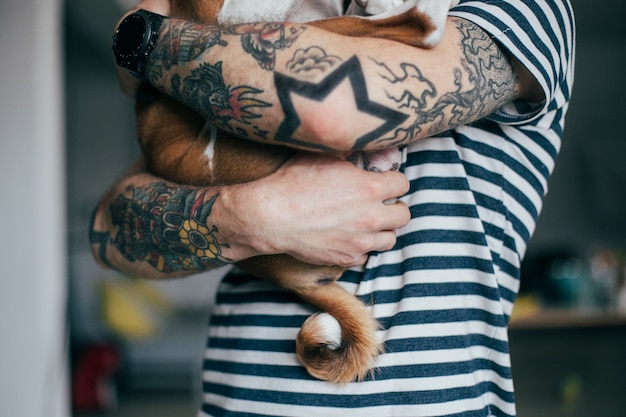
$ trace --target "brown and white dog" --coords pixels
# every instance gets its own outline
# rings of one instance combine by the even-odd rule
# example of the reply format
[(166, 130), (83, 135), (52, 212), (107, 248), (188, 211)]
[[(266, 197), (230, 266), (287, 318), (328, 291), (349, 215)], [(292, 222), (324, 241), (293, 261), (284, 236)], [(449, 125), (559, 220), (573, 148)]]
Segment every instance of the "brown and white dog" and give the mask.
[[(323, 312), (312, 316), (304, 323), (297, 337), (297, 355), (311, 375), (319, 379), (340, 383), (363, 379), (370, 369), (376, 356), (382, 352), (383, 348), (377, 337), (378, 324), (361, 301), (343, 289), (336, 281), (346, 269), (336, 266), (315, 266), (306, 264), (286, 255), (258, 257), (236, 263), (244, 270), (294, 292), (303, 300)], [(189, 108), (165, 96), (159, 96), (149, 101), (137, 101), (137, 127), (140, 144), (152, 171), (159, 176), (184, 184), (207, 186), (249, 182), (271, 174), (294, 154), (291, 149), (265, 145), (239, 139), (215, 127)], [(357, 0), (358, 5), (364, 8), (367, 14), (377, 14), (368, 18), (351, 16), (337, 17), (309, 22), (306, 24), (348, 36), (385, 38), (420, 47), (433, 47), (441, 40), (448, 9), (457, 4), (459, 0)], [(208, 24), (241, 23), (251, 17), (232, 15), (245, 8), (235, 7), (238, 0), (171, 0), (171, 16)], [(285, 21), (274, 13), (279, 1), (284, 10), (287, 0), (255, 1), (255, 19), (260, 19), (259, 10), (274, 3), (274, 10), (263, 20), (268, 21)], [(362, 154), (350, 159), (362, 160)], [(395, 150), (386, 154), (394, 157)], [(383, 166), (374, 169), (388, 169)]]

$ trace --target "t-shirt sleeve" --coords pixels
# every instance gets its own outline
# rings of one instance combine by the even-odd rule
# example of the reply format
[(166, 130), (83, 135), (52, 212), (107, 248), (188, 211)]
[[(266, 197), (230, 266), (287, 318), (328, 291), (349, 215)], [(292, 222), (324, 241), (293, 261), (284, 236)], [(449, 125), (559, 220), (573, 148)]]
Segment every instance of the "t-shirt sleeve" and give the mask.
[(474, 23), (491, 35), (499, 44), (529, 70), (539, 83), (547, 99), (542, 103), (528, 103), (520, 100), (506, 105), (489, 117), (499, 123), (512, 124), (527, 123), (551, 111), (567, 106), (570, 97), (573, 80), (573, 70), (575, 27), (572, 9), (568, 0), (501, 0), (493, 1), (461, 0), (460, 4), (451, 11), (451, 15), (465, 19)]

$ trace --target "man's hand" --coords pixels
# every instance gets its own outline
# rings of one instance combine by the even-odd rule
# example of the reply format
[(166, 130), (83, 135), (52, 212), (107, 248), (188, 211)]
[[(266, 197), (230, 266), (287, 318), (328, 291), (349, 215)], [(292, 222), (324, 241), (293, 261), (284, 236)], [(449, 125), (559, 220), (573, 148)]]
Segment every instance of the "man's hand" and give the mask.
[[(363, 264), (370, 252), (391, 249), (396, 241), (395, 229), (406, 225), (411, 217), (407, 207), (402, 201), (385, 205), (384, 201), (400, 197), (408, 191), (409, 183), (405, 175), (395, 172), (375, 173), (364, 171), (332, 155), (303, 153), (292, 158), (274, 174), (258, 181), (232, 186), (203, 188), (172, 184), (143, 172), (139, 163), (121, 181), (114, 185), (97, 209), (90, 236), (95, 257), (104, 266), (115, 268), (127, 274), (151, 278), (170, 278), (189, 275), (227, 263), (239, 261), (253, 256), (285, 253), (312, 264), (349, 266)], [(169, 216), (176, 215), (178, 219), (198, 218), (198, 213), (188, 213), (190, 205), (205, 214), (200, 220), (206, 233), (205, 239), (215, 244), (219, 256), (207, 264), (189, 262), (193, 256), (171, 249), (185, 244), (178, 235), (165, 236)], [(150, 225), (151, 239), (145, 239), (143, 225)]]
[[(364, 171), (332, 155), (302, 153), (292, 158), (274, 174), (254, 183), (224, 188), (213, 212), (219, 214), (219, 210), (230, 210), (230, 222), (222, 225), (221, 231), (229, 236), (235, 247), (242, 248), (247, 243), (252, 254), (273, 254), (284, 253), (312, 264), (350, 266), (363, 264), (370, 252), (392, 249), (396, 241), (396, 229), (406, 225), (410, 219), (410, 213), (407, 206), (401, 202), (385, 204), (385, 200), (392, 200), (405, 194), (409, 188), (409, 181), (404, 175), (396, 172), (373, 173)], [(232, 254), (235, 259), (247, 254)], [(248, 188), (243, 193), (241, 188)]]

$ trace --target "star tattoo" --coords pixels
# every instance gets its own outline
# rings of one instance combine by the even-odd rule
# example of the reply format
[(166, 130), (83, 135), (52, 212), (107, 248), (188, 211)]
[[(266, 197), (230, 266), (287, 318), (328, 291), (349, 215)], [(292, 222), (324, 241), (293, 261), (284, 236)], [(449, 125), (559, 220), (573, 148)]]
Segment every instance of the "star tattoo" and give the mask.
[(277, 130), (276, 140), (283, 142), (324, 151), (334, 151), (325, 145), (313, 144), (292, 137), (302, 123), (293, 100), (293, 95), (302, 97), (319, 102), (328, 99), (337, 88), (346, 81), (350, 83), (356, 109), (361, 112), (382, 120), (382, 122), (356, 139), (353, 150), (363, 149), (369, 144), (396, 128), (406, 121), (409, 116), (370, 100), (367, 90), (364, 76), (360, 63), (355, 56), (340, 65), (330, 74), (317, 84), (299, 80), (280, 73), (275, 73), (275, 84), (277, 88), (279, 99), (286, 117)]

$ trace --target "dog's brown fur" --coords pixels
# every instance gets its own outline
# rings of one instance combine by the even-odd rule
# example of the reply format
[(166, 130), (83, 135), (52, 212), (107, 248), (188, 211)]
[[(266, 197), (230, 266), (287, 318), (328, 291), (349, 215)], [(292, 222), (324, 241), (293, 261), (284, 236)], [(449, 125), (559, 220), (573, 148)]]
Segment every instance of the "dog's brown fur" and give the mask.
[[(375, 357), (383, 350), (375, 334), (379, 326), (363, 303), (335, 282), (346, 269), (336, 266), (315, 266), (306, 264), (286, 255), (254, 257), (236, 264), (243, 269), (294, 292), (304, 301), (334, 317), (341, 326), (341, 346), (336, 349), (328, 348), (323, 332), (312, 318), (304, 324), (297, 338), (297, 354), (309, 373), (319, 379), (340, 383), (363, 379), (367, 374)], [(260, 144), (232, 137), (220, 130), (216, 145), (212, 181), (204, 154), (207, 143), (200, 134), (205, 122), (202, 117), (171, 98), (159, 96), (149, 101), (138, 100), (136, 109), (139, 140), (150, 169), (156, 174), (179, 183), (203, 186), (235, 184), (251, 181), (271, 174), (294, 153), (291, 149)], [(421, 40), (435, 28), (429, 19), (412, 10), (398, 16), (382, 20), (367, 20), (354, 17), (342, 17), (312, 22), (306, 24), (348, 36), (364, 36), (390, 39), (421, 47)], [(171, 16), (215, 25), (222, 1), (198, 0), (171, 0)]]

